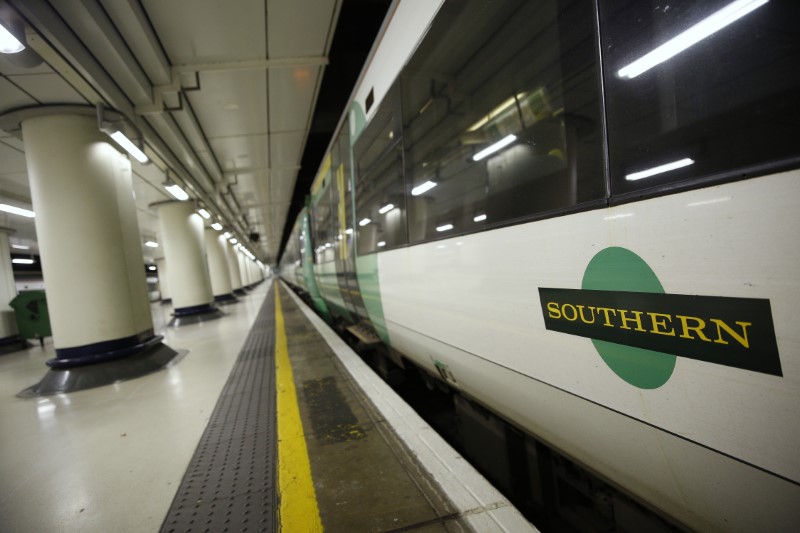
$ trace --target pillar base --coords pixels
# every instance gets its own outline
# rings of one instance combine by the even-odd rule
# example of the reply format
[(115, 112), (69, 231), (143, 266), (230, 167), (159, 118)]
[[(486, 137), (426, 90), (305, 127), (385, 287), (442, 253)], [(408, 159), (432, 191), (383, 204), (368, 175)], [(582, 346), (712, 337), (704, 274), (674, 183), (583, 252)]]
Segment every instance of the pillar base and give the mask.
[(201, 305), (174, 309), (173, 317), (167, 326), (176, 327), (214, 320), (224, 316), (224, 313), (212, 304)]
[(238, 303), (239, 299), (232, 293), (227, 294), (219, 295), (214, 296), (215, 303), (219, 305), (227, 305), (231, 304)]
[(171, 298), (167, 298), (163, 299), (163, 297), (160, 301), (161, 305), (165, 305), (173, 303)]
[(97, 363), (64, 368), (63, 369), (51, 368), (38, 384), (32, 386), (18, 393), (17, 397), (26, 398), (73, 392), (107, 385), (117, 382), (136, 378), (159, 370), (177, 362), (179, 358), (188, 353), (184, 350), (177, 352), (161, 342), (162, 336), (154, 337), (155, 342), (148, 342), (141, 352), (131, 353), (126, 356)]
[(13, 335), (11, 336), (0, 339), (0, 355), (2, 355), (26, 349), (32, 346), (27, 340), (22, 338), (18, 335)]
[(233, 294), (239, 296), (246, 296), (247, 294), (247, 292), (242, 288), (238, 288), (233, 291)]

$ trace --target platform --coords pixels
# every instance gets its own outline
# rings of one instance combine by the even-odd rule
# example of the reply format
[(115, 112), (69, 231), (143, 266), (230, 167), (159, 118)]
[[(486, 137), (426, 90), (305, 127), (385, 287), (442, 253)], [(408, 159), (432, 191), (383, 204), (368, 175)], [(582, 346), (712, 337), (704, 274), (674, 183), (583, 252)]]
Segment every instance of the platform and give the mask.
[(71, 394), (25, 400), (12, 396), (39, 378), (53, 345), (0, 357), (0, 420), (4, 421), (0, 441), (0, 531), (290, 531), (533, 531), (520, 514), (409, 408), (301, 302), (284, 287), (265, 283), (224, 311), (228, 314), (217, 321), (176, 328), (164, 327), (169, 318), (169, 306), (154, 306), (155, 321), (172, 347), (190, 352), (170, 368), (138, 379)]

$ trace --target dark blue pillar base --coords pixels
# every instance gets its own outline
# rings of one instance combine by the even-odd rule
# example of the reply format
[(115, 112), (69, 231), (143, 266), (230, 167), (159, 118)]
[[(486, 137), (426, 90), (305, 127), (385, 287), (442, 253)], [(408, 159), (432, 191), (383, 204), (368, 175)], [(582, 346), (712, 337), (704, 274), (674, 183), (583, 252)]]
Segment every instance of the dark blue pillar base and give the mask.
[(163, 297), (160, 301), (161, 304), (164, 305), (170, 304), (172, 303), (172, 299), (170, 298), (163, 299)]
[(239, 299), (232, 293), (214, 296), (215, 303), (219, 305), (227, 305), (231, 304), (238, 303)]
[(18, 335), (14, 335), (0, 339), (0, 355), (2, 355), (26, 349), (32, 346), (29, 342)]
[(131, 352), (124, 356), (110, 359), (103, 362), (56, 368), (51, 364), (55, 359), (48, 362), (51, 368), (38, 384), (32, 386), (20, 392), (17, 397), (27, 398), (72, 392), (106, 385), (125, 380), (133, 379), (161, 369), (176, 362), (188, 352), (184, 351), (177, 352), (161, 342), (162, 337), (157, 336), (154, 341), (143, 343), (142, 351)]
[(204, 304), (201, 305), (174, 309), (173, 317), (167, 326), (175, 327), (218, 319), (225, 314), (213, 304)]
[(238, 296), (243, 296), (247, 295), (247, 292), (243, 289), (245, 288), (237, 288), (239, 289), (235, 289), (233, 293)]

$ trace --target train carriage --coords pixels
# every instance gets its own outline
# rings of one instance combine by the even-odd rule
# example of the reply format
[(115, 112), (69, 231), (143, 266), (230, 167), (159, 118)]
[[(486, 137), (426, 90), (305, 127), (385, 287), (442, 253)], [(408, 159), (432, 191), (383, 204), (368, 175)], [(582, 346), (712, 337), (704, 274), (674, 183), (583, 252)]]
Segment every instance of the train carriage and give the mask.
[(616, 0), (402, 1), (394, 3), (281, 260), (282, 277), (310, 294), (320, 312), (335, 323), (372, 330), (398, 362), (420, 368), (683, 527), (700, 530), (785, 531), (800, 525), (800, 381), (800, 336), (794, 323), (800, 314), (800, 146), (795, 128), (800, 118), (800, 38), (795, 27), (800, 5), (782, 0), (639, 2)]

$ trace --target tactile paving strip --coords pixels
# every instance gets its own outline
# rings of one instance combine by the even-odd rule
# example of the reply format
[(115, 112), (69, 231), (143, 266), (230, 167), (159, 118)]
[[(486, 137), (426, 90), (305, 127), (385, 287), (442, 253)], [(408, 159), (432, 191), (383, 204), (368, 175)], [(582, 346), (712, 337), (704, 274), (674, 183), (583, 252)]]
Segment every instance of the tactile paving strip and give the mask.
[(161, 528), (161, 533), (208, 532), (262, 532), (275, 530), (277, 496), (274, 482), (275, 432), (274, 323), (274, 302), (271, 289), (238, 357)]

